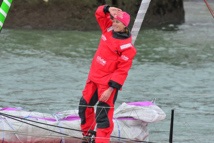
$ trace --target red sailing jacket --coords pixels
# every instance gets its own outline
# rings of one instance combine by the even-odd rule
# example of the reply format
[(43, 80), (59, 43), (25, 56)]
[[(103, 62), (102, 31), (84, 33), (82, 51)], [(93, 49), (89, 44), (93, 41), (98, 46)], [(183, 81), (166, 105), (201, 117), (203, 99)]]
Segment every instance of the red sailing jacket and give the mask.
[(100, 6), (97, 10), (95, 14), (95, 15), (100, 26), (103, 32), (101, 38), (100, 43), (93, 59), (90, 70), (88, 78), (92, 81), (96, 83), (107, 85), (108, 85), (115, 88), (120, 89), (124, 83), (128, 74), (129, 69), (131, 68), (132, 62), (133, 59), (136, 54), (136, 50), (132, 43), (131, 42), (131, 35), (129, 38), (125, 39), (118, 39), (113, 37), (113, 30), (112, 23), (113, 23), (110, 17), (110, 13), (105, 13), (104, 11), (104, 7), (106, 6)]

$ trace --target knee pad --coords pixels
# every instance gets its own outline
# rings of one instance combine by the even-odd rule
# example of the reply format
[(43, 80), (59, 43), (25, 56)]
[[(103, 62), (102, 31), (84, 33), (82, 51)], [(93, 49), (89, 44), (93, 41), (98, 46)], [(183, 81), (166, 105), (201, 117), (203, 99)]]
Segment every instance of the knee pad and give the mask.
[(85, 99), (82, 97), (81, 98), (79, 104), (79, 113), (78, 111), (79, 116), (81, 119), (81, 125), (85, 124), (86, 120), (85, 122), (85, 111), (87, 107), (86, 108), (87, 103)]
[(107, 103), (103, 102), (100, 101), (98, 105), (96, 106), (98, 106), (96, 112), (96, 118), (97, 128), (103, 129), (101, 128), (106, 128), (110, 127), (109, 122), (108, 111), (109, 113), (110, 107)]

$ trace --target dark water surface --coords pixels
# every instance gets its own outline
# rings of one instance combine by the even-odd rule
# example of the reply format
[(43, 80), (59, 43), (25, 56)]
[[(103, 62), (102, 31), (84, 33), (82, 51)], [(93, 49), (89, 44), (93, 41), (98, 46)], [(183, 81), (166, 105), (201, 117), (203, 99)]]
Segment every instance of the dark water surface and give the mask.
[[(171, 109), (175, 109), (175, 119), (174, 142), (214, 142), (214, 59), (214, 20), (203, 2), (185, 1), (186, 22), (181, 25), (170, 25), (149, 29), (143, 28), (139, 34), (135, 45), (138, 52), (134, 60), (132, 68), (122, 90), (119, 94), (116, 105), (117, 108), (122, 102), (150, 101), (156, 97), (156, 104), (162, 108), (167, 115), (166, 119), (157, 123), (149, 124), (150, 130), (149, 141), (162, 142), (168, 142)], [(101, 32), (99, 31), (82, 32), (78, 31), (53, 31), (31, 30), (21, 30), (3, 29), (0, 35), (0, 107), (21, 107), (27, 110), (34, 111), (52, 113), (64, 110), (76, 109), (83, 89), (85, 85), (91, 62), (100, 40)], [(211, 6), (214, 10), (214, 3), (210, 3)]]

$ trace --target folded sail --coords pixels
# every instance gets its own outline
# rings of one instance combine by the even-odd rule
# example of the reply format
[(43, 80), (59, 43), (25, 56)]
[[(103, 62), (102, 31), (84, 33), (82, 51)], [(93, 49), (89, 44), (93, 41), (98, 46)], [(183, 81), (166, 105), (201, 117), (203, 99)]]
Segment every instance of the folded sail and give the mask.
[[(0, 110), (0, 142), (4, 141), (7, 142), (13, 142), (17, 141), (26, 143), (35, 142), (44, 142), (48, 143), (55, 142), (60, 142), (60, 140), (64, 140), (65, 142), (77, 142), (77, 140), (82, 138), (82, 135), (80, 127), (80, 119), (78, 115), (78, 110), (71, 110), (59, 112), (53, 115), (45, 113), (34, 112), (30, 112), (18, 109), (12, 108), (4, 108)], [(162, 120), (166, 117), (165, 113), (156, 105), (148, 101), (144, 101), (144, 102), (124, 103), (115, 110), (114, 117), (114, 129), (111, 135), (111, 142), (122, 138), (126, 138), (126, 140), (139, 140), (143, 141), (149, 134), (148, 123), (156, 122)]]

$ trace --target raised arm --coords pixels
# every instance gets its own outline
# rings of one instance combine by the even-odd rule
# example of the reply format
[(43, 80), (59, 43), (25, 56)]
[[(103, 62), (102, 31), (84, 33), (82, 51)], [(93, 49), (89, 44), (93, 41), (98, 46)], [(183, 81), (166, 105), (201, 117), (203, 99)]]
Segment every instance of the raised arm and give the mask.
[(122, 15), (121, 9), (115, 7), (111, 7), (108, 5), (102, 5), (101, 7), (100, 5), (96, 11), (95, 15), (98, 22), (102, 31), (104, 32), (106, 29), (112, 26), (112, 21), (110, 15), (112, 15), (114, 17), (118, 16), (121, 17)]

